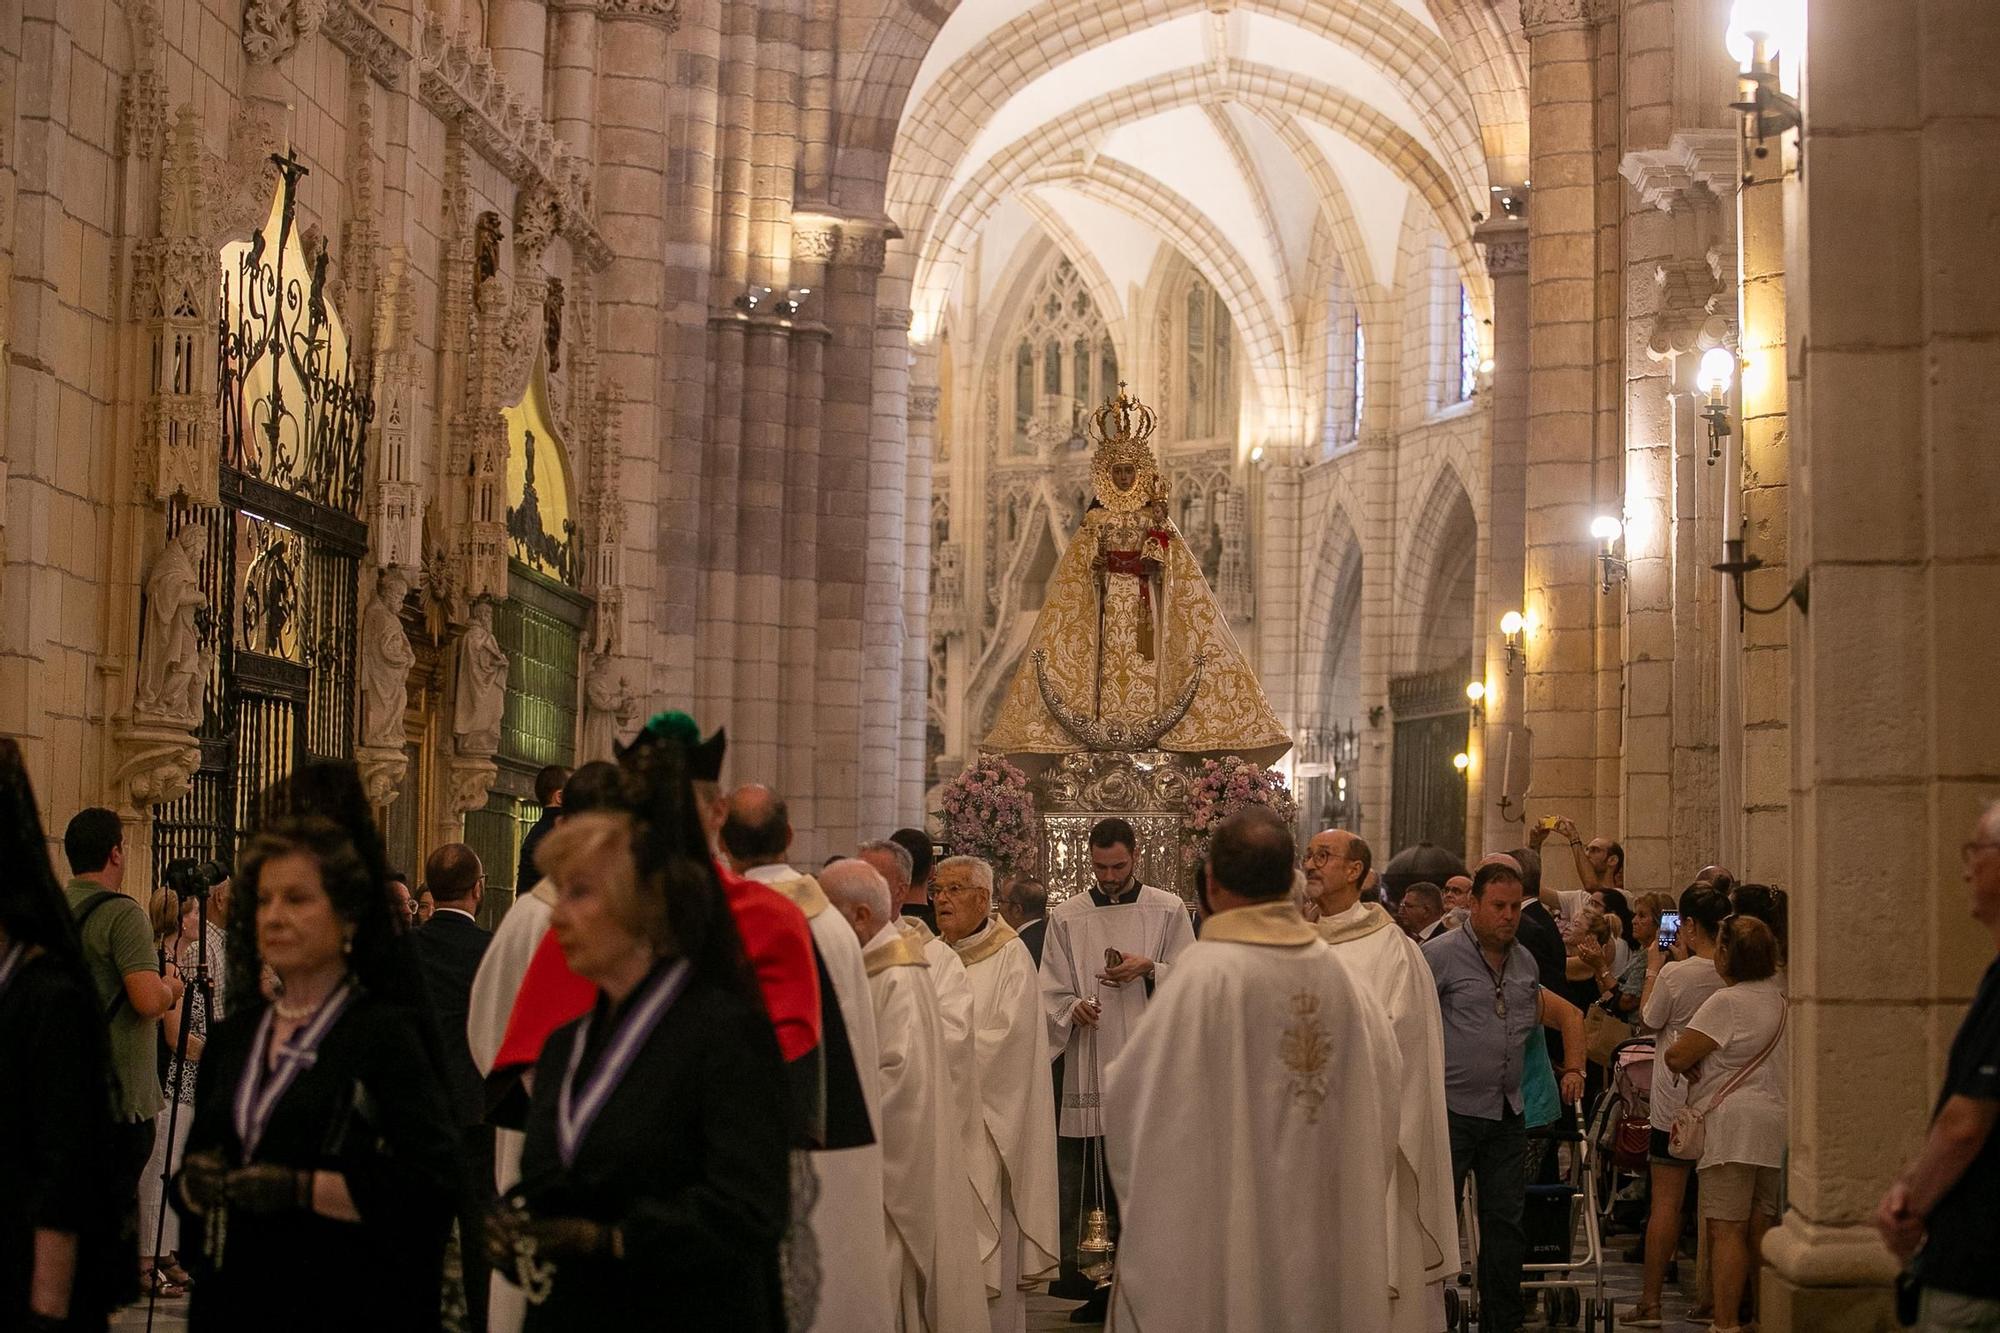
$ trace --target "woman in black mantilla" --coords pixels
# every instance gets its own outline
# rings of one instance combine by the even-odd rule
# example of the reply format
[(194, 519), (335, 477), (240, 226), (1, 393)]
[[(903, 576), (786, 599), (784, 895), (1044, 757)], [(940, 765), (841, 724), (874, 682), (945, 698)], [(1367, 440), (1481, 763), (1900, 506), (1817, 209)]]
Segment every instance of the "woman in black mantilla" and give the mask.
[(202, 1242), (191, 1319), (193, 1329), (268, 1329), (432, 1333), (439, 1327), (442, 1255), (459, 1175), (441, 1080), (407, 1008), (381, 997), (397, 987), (396, 929), (382, 883), (347, 831), (319, 814), (280, 815), (252, 839), (239, 864), (239, 914), (249, 921), (231, 948), (235, 995), (254, 995), (263, 966), (281, 982), (278, 998), (237, 1007), (212, 1033), (199, 1071), (195, 1116), (174, 1198)]
[(0, 1328), (38, 1333), (102, 1333), (110, 1310), (130, 1288), (137, 1249), (119, 1255), (120, 1211), (114, 1176), (111, 1076), (106, 1031), (68, 909), (49, 862), (40, 818), (16, 742), (0, 737), (0, 910), (0, 1084), (0, 1142), (7, 1146), (5, 1185), (0, 1188)]
[(675, 746), (647, 746), (626, 754), (623, 797), (616, 806), (566, 818), (543, 843), (536, 859), (558, 889), (552, 924), (570, 968), (600, 988), (592, 1012), (551, 1036), (536, 1067), (520, 1186), (495, 1209), (488, 1232), (489, 1255), (498, 1271), (522, 1284), (530, 1300), (527, 1333), (597, 1333), (601, 1330), (780, 1331), (784, 1326), (778, 1255), (789, 1209), (787, 1086), (782, 1057), (706, 845), (680, 752)]

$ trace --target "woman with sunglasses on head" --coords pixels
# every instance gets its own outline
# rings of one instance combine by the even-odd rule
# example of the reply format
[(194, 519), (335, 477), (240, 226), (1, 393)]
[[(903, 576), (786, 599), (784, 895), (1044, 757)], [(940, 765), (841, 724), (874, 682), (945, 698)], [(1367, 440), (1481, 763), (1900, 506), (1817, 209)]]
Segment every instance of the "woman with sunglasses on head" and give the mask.
[(0, 878), (0, 1070), (7, 1071), (0, 1094), (0, 1142), (7, 1143), (9, 1163), (0, 1198), (0, 1328), (38, 1333), (102, 1333), (110, 1311), (129, 1290), (137, 1252), (119, 1253), (120, 1213), (113, 1170), (112, 1077), (104, 1019), (82, 957), (74, 925), (48, 859), (44, 834), (18, 744), (0, 737), (0, 863), (8, 869)]
[(261, 1328), (398, 1333), (438, 1329), (443, 1249), (459, 1176), (442, 1085), (406, 1008), (380, 998), (380, 982), (394, 970), (396, 930), (383, 884), (346, 829), (318, 814), (286, 814), (255, 835), (240, 859), (238, 933), (229, 954), (238, 976), (232, 994), (257, 994), (255, 979), (267, 967), (279, 983), (275, 998), (236, 1009), (213, 1030), (199, 1069), (195, 1118), (175, 1195), (201, 1245), (190, 1323), (195, 1330)]
[(789, 1212), (789, 1112), (783, 1059), (706, 843), (679, 746), (654, 744), (626, 753), (619, 798), (611, 805), (567, 817), (539, 846), (536, 860), (557, 888), (551, 923), (569, 968), (599, 990), (591, 1011), (549, 1037), (535, 1070), (520, 1185), (493, 1211), (487, 1252), (496, 1270), (521, 1285), (529, 1301), (527, 1333), (594, 1333), (598, 1330), (777, 1330), (786, 1327), (778, 1250)]

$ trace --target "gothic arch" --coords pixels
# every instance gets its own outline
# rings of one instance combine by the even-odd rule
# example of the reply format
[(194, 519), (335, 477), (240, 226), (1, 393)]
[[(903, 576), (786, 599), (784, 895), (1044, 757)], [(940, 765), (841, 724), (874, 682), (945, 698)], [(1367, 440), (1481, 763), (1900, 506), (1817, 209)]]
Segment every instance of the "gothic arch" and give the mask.
[(1429, 670), (1450, 664), (1470, 651), (1474, 634), (1473, 606), (1478, 531), (1476, 515), (1462, 478), (1449, 462), (1442, 464), (1409, 530), (1398, 595), (1397, 669), (1406, 672)]

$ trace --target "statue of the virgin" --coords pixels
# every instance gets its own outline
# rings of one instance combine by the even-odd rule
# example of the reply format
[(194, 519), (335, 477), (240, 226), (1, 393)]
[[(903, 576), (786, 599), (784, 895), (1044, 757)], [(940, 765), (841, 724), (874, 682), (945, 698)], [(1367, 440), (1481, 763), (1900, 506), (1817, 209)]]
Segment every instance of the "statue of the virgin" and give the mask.
[(1186, 543), (1166, 511), (1165, 492), (1149, 442), (1156, 414), (1122, 391), (1093, 415), (1095, 499), (1050, 579), (1047, 596), (994, 728), (981, 744), (985, 751), (1022, 755), (1155, 749), (1188, 754), (1236, 754), (1263, 764), (1273, 762), (1291, 745)]

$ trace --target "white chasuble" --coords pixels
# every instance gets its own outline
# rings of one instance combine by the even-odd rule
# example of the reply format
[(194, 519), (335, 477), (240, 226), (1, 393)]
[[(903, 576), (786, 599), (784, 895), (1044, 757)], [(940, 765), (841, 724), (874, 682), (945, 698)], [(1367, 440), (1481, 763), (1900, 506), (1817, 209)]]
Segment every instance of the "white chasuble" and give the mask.
[(881, 1127), (889, 1293), (895, 1302), (898, 1333), (983, 1333), (987, 1326), (987, 1294), (983, 1277), (973, 1198), (936, 997), (920, 942), (886, 924), (862, 952), (876, 1015), (880, 1055)]
[(1025, 1328), (1025, 1307), (1020, 1290), (1052, 1279), (1059, 1267), (1060, 1240), (1055, 1132), (1045, 1023), (1036, 968), (1026, 948), (1004, 923), (990, 922), (978, 932), (954, 944), (973, 990), (980, 1090), (990, 1153), (984, 1194), (995, 1201), (998, 1240), (985, 1260), (987, 1284), (996, 1291), (992, 1322), (995, 1330)]
[(1386, 1019), (1287, 899), (1216, 914), (1164, 984), (1107, 1074), (1104, 1102), (1106, 1156), (1123, 1215), (1112, 1316), (1120, 1333), (1217, 1333), (1222, 1330), (1264, 1333), (1379, 1333), (1390, 1326), (1388, 1189), (1396, 1151), (1401, 1066)]
[[(1040, 971), (1041, 997), (1047, 1016), (1052, 1061), (1058, 1053), (1065, 1056), (1058, 1132), (1065, 1137), (1096, 1137), (1103, 1134), (1100, 1109), (1103, 1070), (1122, 1049), (1149, 1003), (1148, 984), (1142, 979), (1115, 985), (1097, 980), (1106, 968), (1106, 948), (1154, 960), (1153, 992), (1167, 980), (1173, 964), (1195, 940), (1184, 901), (1167, 890), (1141, 885), (1129, 901), (1100, 906), (1087, 891), (1065, 899), (1049, 912)], [(1078, 1000), (1096, 1000), (1101, 1010), (1096, 1028), (1073, 1024), (1072, 1013)]]
[(1455, 1194), (1445, 1096), (1441, 1014), (1430, 969), (1420, 948), (1379, 904), (1361, 903), (1316, 925), (1356, 983), (1375, 998), (1389, 1022), (1402, 1061), (1401, 1100), (1397, 1166), (1392, 1187), (1391, 1276), (1395, 1333), (1433, 1333), (1443, 1326), (1442, 1292), (1427, 1289), (1457, 1275), (1459, 1255)]
[(832, 982), (877, 1143), (863, 1147), (799, 1154), (809, 1160), (810, 1180), (794, 1167), (794, 1209), (806, 1202), (810, 1255), (793, 1239), (787, 1259), (787, 1300), (812, 1313), (798, 1333), (886, 1333), (892, 1326), (889, 1295), (882, 1284), (883, 1166), (880, 1129), (879, 1050), (874, 1009), (859, 943), (845, 919), (831, 907), (816, 879), (782, 866), (758, 866), (743, 872), (786, 896), (806, 915), (816, 951)]
[[(984, 1128), (984, 1110), (979, 1085), (977, 1039), (972, 988), (965, 967), (954, 949), (929, 929), (920, 918), (904, 917), (897, 923), (902, 933), (920, 946), (927, 965), (926, 976), (937, 999), (962, 1150), (961, 1156), (975, 1204), (972, 1220), (976, 1252), (983, 1262), (998, 1246), (999, 1199), (989, 1192), (998, 1177), (992, 1168), (995, 1156)], [(986, 1294), (998, 1294), (997, 1277)]]

